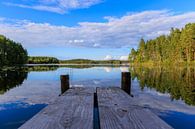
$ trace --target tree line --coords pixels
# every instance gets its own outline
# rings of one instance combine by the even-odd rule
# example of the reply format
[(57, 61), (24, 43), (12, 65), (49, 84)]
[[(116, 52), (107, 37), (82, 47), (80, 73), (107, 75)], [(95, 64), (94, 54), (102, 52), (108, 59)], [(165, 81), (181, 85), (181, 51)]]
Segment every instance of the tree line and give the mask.
[(129, 57), (130, 62), (136, 63), (149, 62), (169, 63), (172, 62), (172, 63), (176, 62), (185, 62), (189, 63), (195, 60), (195, 23), (189, 23), (183, 28), (182, 29), (172, 28), (169, 35), (162, 35), (154, 39), (146, 41), (142, 38), (139, 43), (138, 50), (132, 49), (130, 54)]
[(40, 56), (33, 56), (35, 57), (32, 56), (30, 57), (28, 57), (28, 63), (31, 64), (55, 64), (59, 63), (59, 60), (58, 59), (54, 57)]
[(70, 60), (61, 60), (60, 63), (65, 64), (118, 64), (127, 63), (127, 61), (115, 60), (96, 60), (82, 59), (74, 59)]
[(78, 59), (64, 60), (60, 60), (54, 57), (40, 56), (31, 57), (33, 56), (29, 57), (28, 58), (28, 64), (117, 64), (128, 63), (128, 61), (112, 60), (96, 60), (82, 59)]
[(0, 66), (9, 66), (25, 64), (26, 63), (28, 59), (28, 55), (27, 50), (23, 48), (23, 46), (19, 43), (17, 43), (9, 39), (2, 35), (0, 35)]

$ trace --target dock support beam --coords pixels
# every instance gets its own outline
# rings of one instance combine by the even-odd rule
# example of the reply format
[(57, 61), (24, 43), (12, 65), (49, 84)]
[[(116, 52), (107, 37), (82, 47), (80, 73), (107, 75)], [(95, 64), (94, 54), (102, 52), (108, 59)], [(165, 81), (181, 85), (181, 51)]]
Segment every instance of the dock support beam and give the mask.
[(122, 72), (121, 82), (121, 86), (122, 90), (123, 90), (130, 95), (131, 95), (131, 73), (129, 72)]
[(62, 94), (70, 88), (69, 79), (69, 75), (62, 75), (60, 76), (61, 84), (61, 94)]

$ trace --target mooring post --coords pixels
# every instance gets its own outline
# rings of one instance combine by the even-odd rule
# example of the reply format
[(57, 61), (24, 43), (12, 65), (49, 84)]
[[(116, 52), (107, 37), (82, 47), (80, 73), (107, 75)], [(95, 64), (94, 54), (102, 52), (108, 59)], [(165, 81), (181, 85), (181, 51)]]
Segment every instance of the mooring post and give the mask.
[(61, 94), (62, 94), (67, 90), (68, 90), (70, 86), (68, 85), (70, 85), (69, 82), (69, 75), (62, 75), (60, 76), (61, 82)]
[(129, 72), (122, 72), (121, 85), (121, 87), (124, 91), (130, 95), (131, 95), (131, 73)]

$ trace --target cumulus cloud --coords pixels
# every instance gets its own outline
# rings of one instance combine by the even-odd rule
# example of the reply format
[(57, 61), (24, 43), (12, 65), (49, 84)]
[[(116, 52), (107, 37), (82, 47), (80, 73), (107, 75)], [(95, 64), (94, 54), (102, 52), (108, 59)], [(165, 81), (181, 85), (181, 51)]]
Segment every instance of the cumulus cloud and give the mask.
[[(70, 10), (85, 8), (87, 8), (91, 6), (99, 3), (103, 1), (101, 0), (39, 0), (31, 2), (30, 2), (26, 0), (18, 0), (17, 4), (15, 1), (14, 3), (7, 1), (9, 2), (4, 2), (5, 5), (10, 6), (14, 6), (24, 8), (28, 8), (38, 10), (53, 12), (62, 14), (66, 13)], [(29, 4), (30, 3), (32, 4)]]
[(24, 21), (8, 19), (4, 18), (0, 18), (0, 34), (5, 35), (14, 40), (22, 43), (25, 47), (29, 47), (62, 46), (70, 46), (85, 47), (112, 48), (131, 47), (137, 46), (138, 42), (140, 38), (149, 39), (154, 38), (162, 34), (168, 34), (171, 27), (175, 27), (180, 28), (186, 24), (190, 22), (195, 22), (195, 12), (191, 12), (180, 14), (175, 14), (171, 12), (164, 10), (158, 11), (145, 11), (137, 13), (132, 13), (119, 18), (111, 17), (106, 17), (107, 21), (103, 23), (99, 22), (82, 22), (75, 26), (70, 27), (66, 26), (57, 26), (46, 23), (34, 23), (30, 21)]
[(95, 47), (99, 47), (101, 45), (97, 43), (96, 43), (92, 46)]
[(103, 59), (106, 60), (112, 60), (114, 58), (110, 55), (108, 55)]
[(120, 60), (128, 60), (128, 56), (122, 56), (121, 55)]

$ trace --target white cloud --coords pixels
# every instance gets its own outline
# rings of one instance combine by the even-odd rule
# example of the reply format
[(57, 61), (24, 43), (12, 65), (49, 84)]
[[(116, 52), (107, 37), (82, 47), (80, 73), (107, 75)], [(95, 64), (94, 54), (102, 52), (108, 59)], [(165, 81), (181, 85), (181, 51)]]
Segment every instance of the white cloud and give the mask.
[(112, 60), (114, 58), (110, 55), (108, 55), (103, 59), (106, 60)]
[[(10, 6), (14, 6), (24, 8), (28, 8), (38, 10), (53, 12), (62, 14), (66, 13), (70, 10), (85, 8), (87, 8), (91, 6), (99, 3), (103, 1), (101, 0), (39, 0), (31, 2), (23, 0), (19, 0), (18, 3), (6, 2), (4, 2), (5, 5)], [(32, 4), (28, 5), (30, 4), (28, 3), (34, 3)]]
[(101, 45), (97, 43), (96, 43), (92, 46), (95, 47), (99, 47)]
[(128, 56), (122, 56), (121, 55), (120, 60), (128, 60)]
[(0, 18), (0, 34), (6, 35), (8, 37), (16, 41), (21, 42), (26, 48), (31, 47), (60, 46), (74, 46), (81, 47), (116, 48), (137, 46), (138, 42), (142, 37), (146, 39), (150, 39), (163, 34), (168, 34), (171, 27), (175, 27), (180, 28), (186, 24), (190, 22), (195, 22), (195, 12), (192, 12), (180, 14), (175, 14), (172, 12), (163, 10), (159, 11), (147, 11), (136, 13), (129, 14), (119, 18), (110, 17), (106, 17), (108, 21), (103, 23), (99, 22), (83, 22), (76, 26), (69, 27), (65, 26), (57, 26), (46, 23), (35, 23), (28, 21), (24, 20), (24, 21), (8, 19), (4, 18)]

